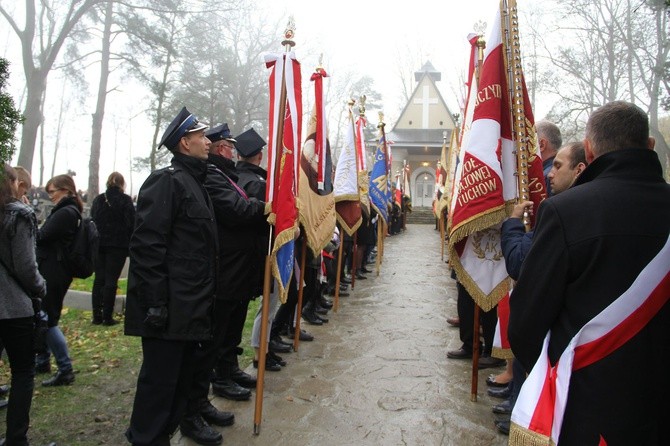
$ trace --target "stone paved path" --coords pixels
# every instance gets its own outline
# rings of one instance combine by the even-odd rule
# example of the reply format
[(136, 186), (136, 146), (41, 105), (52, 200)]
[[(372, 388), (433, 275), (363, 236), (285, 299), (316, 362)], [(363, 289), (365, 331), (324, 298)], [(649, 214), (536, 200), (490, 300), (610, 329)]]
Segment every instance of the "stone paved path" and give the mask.
[[(212, 403), (223, 410), (233, 411), (237, 418), (234, 426), (221, 429), (225, 445), (504, 445), (508, 439), (495, 431), (491, 406), (501, 401), (487, 397), (484, 380), (491, 370), (481, 370), (478, 402), (470, 402), (470, 361), (446, 360), (446, 351), (460, 347), (457, 329), (448, 326), (445, 318), (456, 315), (456, 291), (454, 282), (448, 277), (446, 264), (440, 260), (439, 237), (431, 225), (410, 225), (404, 234), (387, 238), (381, 274), (356, 283), (356, 289), (350, 296), (341, 298), (339, 312), (329, 312), (330, 322), (319, 327), (304, 325), (315, 337), (315, 341), (301, 344), (298, 352), (283, 355), (289, 364), (280, 372), (266, 372), (262, 422), (259, 435), (253, 435), (254, 396), (249, 402), (234, 402), (215, 397)], [(176, 433), (172, 445), (189, 446), (196, 444)]]

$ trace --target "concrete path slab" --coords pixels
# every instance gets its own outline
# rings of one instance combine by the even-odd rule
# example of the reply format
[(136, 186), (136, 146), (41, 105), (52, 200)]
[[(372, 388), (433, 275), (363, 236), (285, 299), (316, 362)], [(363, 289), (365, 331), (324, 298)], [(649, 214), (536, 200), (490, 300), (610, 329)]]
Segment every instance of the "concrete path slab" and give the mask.
[[(259, 435), (253, 435), (254, 397), (248, 402), (235, 402), (216, 397), (212, 401), (215, 406), (235, 413), (236, 423), (230, 428), (218, 428), (224, 435), (224, 445), (372, 445), (507, 445), (507, 438), (496, 432), (491, 407), (501, 401), (487, 397), (485, 379), (492, 370), (480, 371), (479, 400), (470, 402), (470, 361), (446, 359), (446, 351), (460, 347), (457, 330), (446, 323), (447, 317), (456, 316), (456, 291), (454, 281), (449, 278), (446, 264), (440, 260), (439, 236), (432, 225), (409, 225), (406, 233), (386, 239), (385, 254), (380, 276), (368, 274), (369, 280), (356, 281), (356, 289), (350, 296), (341, 298), (339, 312), (329, 312), (330, 323), (319, 326), (302, 325), (315, 336), (315, 342), (302, 342), (298, 352), (283, 355), (289, 364), (280, 372), (266, 372), (262, 422)], [(176, 433), (171, 445), (188, 446), (196, 444)]]

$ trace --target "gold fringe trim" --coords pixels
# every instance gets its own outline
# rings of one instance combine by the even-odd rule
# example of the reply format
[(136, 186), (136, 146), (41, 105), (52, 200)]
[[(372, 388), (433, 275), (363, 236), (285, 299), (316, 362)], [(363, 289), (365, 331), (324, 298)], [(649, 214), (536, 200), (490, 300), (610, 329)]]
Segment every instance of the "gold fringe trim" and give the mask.
[(507, 348), (508, 349), (493, 346), (491, 356), (501, 359), (505, 359), (505, 360), (514, 358), (514, 354), (513, 354), (511, 349)]
[[(279, 279), (281, 276), (277, 265), (276, 254), (279, 249), (289, 241), (293, 240), (296, 227), (295, 225), (277, 234), (273, 248), (271, 261), (273, 277), (277, 279), (276, 282), (279, 287), (279, 298), (282, 303), (286, 303), (288, 291), (288, 286), (284, 287), (281, 280)], [(290, 285), (293, 275), (293, 267), (286, 283)]]
[(508, 446), (555, 446), (555, 443), (548, 437), (538, 433), (531, 431), (512, 422), (510, 429)]
[(266, 202), (265, 204), (264, 211), (264, 215), (268, 215), (272, 213), (272, 203), (270, 202)]
[[(276, 222), (276, 214), (271, 212), (268, 215), (267, 220), (268, 224), (274, 226)], [(267, 203), (266, 206), (269, 204), (271, 208), (271, 203)]]
[(461, 240), (477, 232), (501, 223), (507, 215), (508, 202), (492, 210), (479, 214), (468, 219), (455, 228), (449, 233), (448, 244), (448, 252), (450, 265), (456, 272), (459, 281), (466, 289), (473, 299), (482, 310), (487, 311), (491, 310), (504, 296), (509, 290), (509, 280), (505, 279), (498, 284), (488, 295), (484, 295), (471, 277), (465, 271), (455, 250), (455, 245)]
[(509, 278), (506, 278), (497, 285), (488, 295), (484, 295), (469, 274), (467, 274), (461, 263), (450, 238), (448, 247), (449, 263), (456, 272), (459, 282), (464, 286), (475, 302), (483, 311), (487, 312), (497, 305), (500, 300), (506, 295), (509, 290)]
[(338, 212), (336, 215), (338, 223), (339, 223), (342, 228), (349, 236), (353, 236), (362, 223), (362, 218), (359, 218), (357, 222), (353, 227), (349, 227), (346, 222), (340, 215)]
[(335, 201), (336, 203), (342, 201), (360, 201), (360, 195), (358, 194), (346, 194), (344, 195), (340, 195), (335, 197)]
[(454, 244), (466, 237), (476, 232), (489, 228), (502, 222), (507, 217), (506, 205), (502, 205), (494, 209), (474, 216), (462, 222), (457, 226), (452, 228), (452, 231), (449, 233), (450, 245)]

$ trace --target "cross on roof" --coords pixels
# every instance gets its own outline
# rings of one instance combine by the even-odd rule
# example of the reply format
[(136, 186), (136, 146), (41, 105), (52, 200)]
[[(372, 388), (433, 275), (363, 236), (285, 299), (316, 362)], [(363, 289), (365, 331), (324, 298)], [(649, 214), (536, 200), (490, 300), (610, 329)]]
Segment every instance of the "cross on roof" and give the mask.
[(430, 95), (429, 86), (424, 85), (422, 89), (422, 93), (423, 93), (421, 98), (414, 99), (413, 103), (422, 105), (422, 128), (427, 129), (429, 125), (429, 106), (432, 104), (438, 104), (438, 98), (431, 98)]

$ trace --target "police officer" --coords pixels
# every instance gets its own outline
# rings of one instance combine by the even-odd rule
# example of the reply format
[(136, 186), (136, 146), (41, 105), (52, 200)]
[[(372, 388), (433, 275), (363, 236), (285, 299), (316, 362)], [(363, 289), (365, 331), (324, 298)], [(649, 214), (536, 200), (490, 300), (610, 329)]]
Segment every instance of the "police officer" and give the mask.
[(159, 145), (168, 148), (174, 156), (169, 167), (153, 172), (142, 186), (138, 196), (135, 227), (130, 243), (130, 267), (125, 326), (125, 334), (142, 337), (143, 361), (138, 378), (134, 405), (126, 437), (134, 445), (169, 446), (171, 436), (182, 418), (194, 369), (193, 359), (201, 341), (210, 340), (212, 333), (212, 314), (216, 288), (217, 240), (216, 223), (210, 199), (204, 187), (210, 143), (205, 134), (206, 125), (183, 107), (163, 134)]

